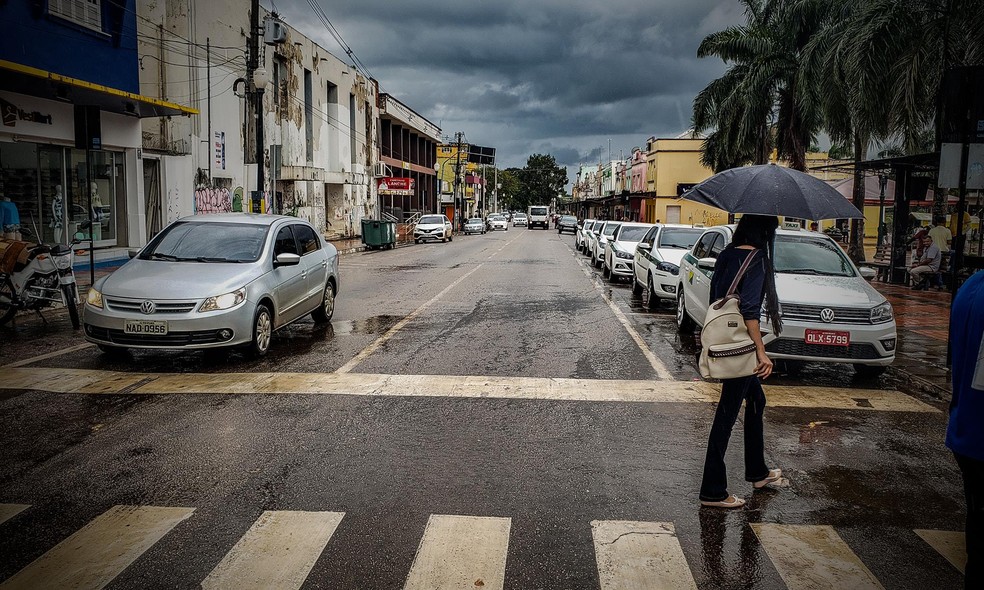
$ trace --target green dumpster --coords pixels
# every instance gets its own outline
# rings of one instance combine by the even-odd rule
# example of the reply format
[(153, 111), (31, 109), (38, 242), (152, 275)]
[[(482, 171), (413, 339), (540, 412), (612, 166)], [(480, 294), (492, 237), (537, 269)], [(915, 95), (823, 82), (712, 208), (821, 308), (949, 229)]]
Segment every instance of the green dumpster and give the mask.
[(362, 231), (362, 240), (367, 249), (386, 248), (393, 248), (396, 242), (396, 228), (394, 222), (387, 221), (363, 219), (361, 223)]

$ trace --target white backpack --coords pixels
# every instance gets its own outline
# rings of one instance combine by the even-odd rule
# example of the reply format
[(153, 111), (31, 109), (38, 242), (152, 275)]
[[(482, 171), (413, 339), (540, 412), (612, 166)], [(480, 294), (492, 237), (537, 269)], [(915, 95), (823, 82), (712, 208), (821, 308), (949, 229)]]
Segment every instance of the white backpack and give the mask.
[(757, 364), (756, 346), (750, 337), (740, 309), (740, 297), (736, 292), (739, 284), (750, 264), (757, 255), (759, 250), (752, 250), (747, 256), (724, 297), (711, 304), (707, 311), (703, 328), (700, 335), (702, 346), (699, 362), (699, 371), (703, 378), (728, 379), (753, 375)]

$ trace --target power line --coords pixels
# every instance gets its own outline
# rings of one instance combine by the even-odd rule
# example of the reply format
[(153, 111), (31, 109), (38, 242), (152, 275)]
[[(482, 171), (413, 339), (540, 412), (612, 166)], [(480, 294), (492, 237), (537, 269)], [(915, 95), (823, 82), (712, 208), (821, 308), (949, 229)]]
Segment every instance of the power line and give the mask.
[(375, 79), (367, 67), (362, 62), (355, 53), (353, 49), (346, 43), (325, 12), (322, 8), (317, 0), (307, 0), (308, 4), (325, 27), (341, 48), (352, 61), (353, 65), (369, 78)]

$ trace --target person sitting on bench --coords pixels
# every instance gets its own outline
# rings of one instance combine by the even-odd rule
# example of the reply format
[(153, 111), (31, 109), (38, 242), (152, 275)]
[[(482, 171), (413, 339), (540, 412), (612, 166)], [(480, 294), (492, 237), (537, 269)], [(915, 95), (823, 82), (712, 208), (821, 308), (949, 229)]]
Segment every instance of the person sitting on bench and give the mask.
[(928, 287), (930, 277), (934, 277), (939, 270), (942, 258), (941, 250), (933, 241), (932, 236), (926, 235), (923, 239), (924, 250), (922, 257), (917, 260), (912, 266), (909, 271), (912, 278), (912, 290), (922, 290)]

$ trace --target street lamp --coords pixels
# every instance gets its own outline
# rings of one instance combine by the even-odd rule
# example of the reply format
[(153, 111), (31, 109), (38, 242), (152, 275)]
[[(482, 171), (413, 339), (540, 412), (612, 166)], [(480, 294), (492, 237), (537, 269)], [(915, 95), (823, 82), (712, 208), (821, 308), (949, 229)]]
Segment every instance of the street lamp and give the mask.
[[(263, 119), (263, 96), (264, 90), (269, 82), (269, 77), (265, 68), (260, 67), (253, 71), (253, 81), (256, 97), (255, 112), (256, 110), (256, 151), (257, 173), (257, 191), (262, 201), (264, 184), (264, 148)], [(262, 213), (266, 211), (259, 211)]]
[(884, 240), (885, 236), (884, 209), (885, 194), (887, 183), (889, 179), (887, 174), (881, 172), (878, 177), (879, 178), (880, 194), (879, 219), (877, 233), (877, 243), (876, 248), (880, 248)]

